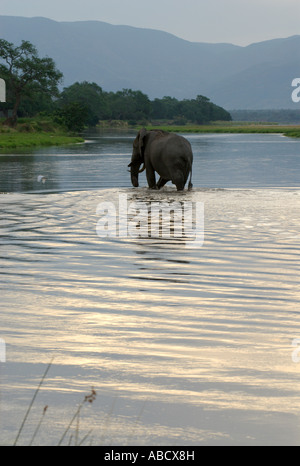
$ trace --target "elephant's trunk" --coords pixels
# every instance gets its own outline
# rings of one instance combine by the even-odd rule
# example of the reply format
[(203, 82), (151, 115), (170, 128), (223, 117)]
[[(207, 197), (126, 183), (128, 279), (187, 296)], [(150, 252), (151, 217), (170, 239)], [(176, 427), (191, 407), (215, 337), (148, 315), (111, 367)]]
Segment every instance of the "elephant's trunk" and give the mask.
[(132, 185), (135, 187), (137, 187), (139, 186), (138, 177), (139, 173), (142, 173), (145, 169), (145, 165), (144, 163), (142, 169), (139, 169), (139, 166), (140, 165), (136, 166), (131, 163), (130, 165), (129, 163), (130, 168), (131, 178)]
[(138, 187), (139, 185), (138, 179), (138, 175), (133, 175), (135, 174), (131, 173), (131, 180), (132, 184), (134, 187)]

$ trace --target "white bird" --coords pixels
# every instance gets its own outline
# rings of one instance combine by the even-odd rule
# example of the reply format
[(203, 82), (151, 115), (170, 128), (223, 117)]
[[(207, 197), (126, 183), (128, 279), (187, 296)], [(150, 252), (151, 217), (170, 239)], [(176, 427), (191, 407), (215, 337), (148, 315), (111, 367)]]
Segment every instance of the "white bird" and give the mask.
[(42, 175), (39, 175), (37, 178), (37, 180), (40, 184), (40, 182), (44, 184), (45, 184), (46, 180), (46, 177)]

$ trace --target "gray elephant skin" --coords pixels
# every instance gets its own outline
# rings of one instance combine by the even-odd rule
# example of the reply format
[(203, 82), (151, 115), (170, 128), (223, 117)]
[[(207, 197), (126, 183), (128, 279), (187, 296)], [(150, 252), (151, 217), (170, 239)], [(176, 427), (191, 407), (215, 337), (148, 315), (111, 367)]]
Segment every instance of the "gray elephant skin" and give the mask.
[[(148, 185), (150, 189), (161, 189), (169, 180), (175, 185), (178, 191), (183, 191), (190, 174), (188, 189), (192, 189), (192, 173), (193, 155), (190, 143), (183, 137), (179, 135), (159, 130), (151, 130), (141, 129), (134, 140), (131, 162), (128, 166), (130, 169), (132, 186), (139, 187), (138, 177), (140, 173), (146, 170), (146, 174)], [(160, 176), (159, 180), (156, 184), (156, 178), (155, 171)], [(143, 169), (140, 168), (143, 163)]]

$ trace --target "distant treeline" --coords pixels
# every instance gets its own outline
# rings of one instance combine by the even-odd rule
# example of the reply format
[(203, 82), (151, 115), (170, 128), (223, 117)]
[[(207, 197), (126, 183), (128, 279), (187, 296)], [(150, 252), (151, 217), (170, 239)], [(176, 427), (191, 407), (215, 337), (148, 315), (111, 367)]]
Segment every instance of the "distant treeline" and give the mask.
[(136, 124), (154, 120), (169, 120), (176, 124), (183, 125), (188, 122), (203, 124), (218, 120), (231, 121), (231, 116), (229, 112), (211, 102), (207, 97), (199, 95), (194, 99), (180, 101), (171, 97), (156, 98), (152, 102), (144, 92), (127, 89), (115, 92), (105, 92), (98, 84), (86, 82), (77, 82), (63, 90), (55, 100), (45, 95), (34, 94), (29, 97), (24, 96), (17, 115), (24, 117), (31, 117), (41, 113), (54, 115), (57, 121), (64, 123), (69, 129), (79, 130), (86, 126), (94, 126), (101, 120), (124, 120), (132, 124)]

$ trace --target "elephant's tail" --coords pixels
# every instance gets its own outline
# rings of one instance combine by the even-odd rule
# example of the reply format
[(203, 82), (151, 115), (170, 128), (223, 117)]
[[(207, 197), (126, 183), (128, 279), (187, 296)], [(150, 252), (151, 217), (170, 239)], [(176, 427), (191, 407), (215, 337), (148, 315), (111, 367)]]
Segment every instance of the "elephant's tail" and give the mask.
[(190, 166), (190, 176), (188, 186), (188, 190), (191, 190), (193, 186), (192, 181), (192, 163)]

